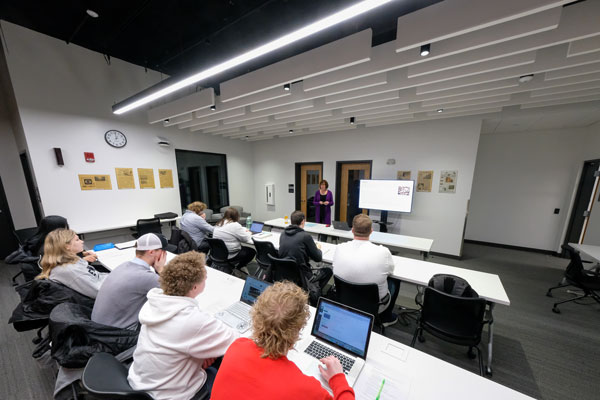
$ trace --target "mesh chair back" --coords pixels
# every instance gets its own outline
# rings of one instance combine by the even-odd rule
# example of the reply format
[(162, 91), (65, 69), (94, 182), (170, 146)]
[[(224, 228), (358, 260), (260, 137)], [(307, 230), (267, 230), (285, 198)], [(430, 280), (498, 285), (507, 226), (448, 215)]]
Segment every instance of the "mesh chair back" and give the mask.
[(210, 251), (209, 255), (211, 259), (216, 262), (226, 263), (228, 260), (229, 253), (227, 248), (223, 240), (214, 238), (207, 238), (210, 247)]
[(573, 249), (572, 247), (563, 245), (562, 248), (568, 253), (571, 260), (566, 269), (564, 275), (568, 282), (576, 286), (580, 286), (584, 280), (584, 269), (582, 260), (578, 252)]
[(15, 230), (14, 234), (18, 241), (19, 245), (23, 245), (27, 239), (33, 237), (36, 233), (38, 229), (37, 227), (30, 227), (32, 228), (27, 228)]
[(421, 326), (430, 333), (452, 343), (473, 346), (478, 345), (481, 340), (486, 304), (486, 300), (476, 297), (462, 297), (449, 294), (431, 287), (425, 287), (424, 300), (420, 318)]
[(432, 287), (445, 293), (461, 297), (478, 297), (477, 293), (464, 278), (448, 274), (436, 274), (428, 281), (428, 286)]
[(137, 222), (136, 227), (138, 237), (148, 233), (153, 233), (162, 234), (162, 230), (159, 218), (152, 218), (148, 219), (138, 219)]
[(377, 284), (358, 284), (349, 282), (339, 277), (334, 275), (334, 280), (338, 301), (341, 303), (368, 313), (376, 317), (378, 316), (379, 302), (379, 293)]
[(132, 389), (127, 380), (128, 369), (113, 356), (107, 353), (99, 353), (90, 358), (83, 372), (81, 380), (83, 385), (94, 397), (112, 399), (131, 399), (152, 400), (152, 397), (146, 393)]
[(181, 236), (179, 241), (177, 245), (177, 254), (182, 254), (186, 252), (197, 250), (198, 246), (188, 233), (184, 231), (181, 231), (180, 236)]
[(171, 235), (168, 242), (173, 245), (177, 246), (179, 242), (181, 239), (181, 234), (182, 230), (179, 228), (174, 226), (174, 227), (171, 228)]
[(277, 258), (278, 253), (274, 246), (271, 242), (267, 241), (259, 241), (252, 239), (257, 253), (256, 258), (256, 262), (263, 268), (269, 268), (271, 265), (271, 259), (267, 256), (270, 255)]
[(274, 282), (286, 280), (291, 281), (305, 290), (309, 291), (308, 283), (306, 282), (299, 266), (293, 258), (278, 258), (268, 254), (268, 258), (271, 260), (272, 270), (272, 278)]

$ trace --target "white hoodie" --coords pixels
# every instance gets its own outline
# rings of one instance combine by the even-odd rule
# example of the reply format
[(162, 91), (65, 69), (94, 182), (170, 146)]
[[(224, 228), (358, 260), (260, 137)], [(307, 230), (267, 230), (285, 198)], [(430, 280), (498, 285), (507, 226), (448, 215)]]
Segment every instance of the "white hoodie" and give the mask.
[(134, 361), (129, 370), (128, 380), (133, 389), (147, 392), (155, 399), (189, 400), (199, 391), (206, 381), (206, 373), (202, 368), (203, 361), (208, 358), (215, 358), (223, 355), (231, 343), (238, 337), (237, 333), (208, 313), (201, 311), (195, 298), (165, 295), (161, 289), (155, 288), (149, 291), (147, 295), (148, 300), (139, 312), (139, 320), (142, 325), (136, 349), (133, 356)]

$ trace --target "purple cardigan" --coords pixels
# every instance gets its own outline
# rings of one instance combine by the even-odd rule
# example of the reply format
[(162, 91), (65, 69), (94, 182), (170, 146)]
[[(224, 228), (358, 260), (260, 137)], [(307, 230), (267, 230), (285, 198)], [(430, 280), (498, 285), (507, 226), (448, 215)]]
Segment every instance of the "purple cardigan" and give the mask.
[[(325, 212), (324, 223), (330, 226), (331, 222), (331, 206), (334, 205), (333, 196), (331, 191), (327, 190), (326, 199), (329, 203), (329, 204), (325, 206)], [(315, 206), (315, 218), (316, 222), (320, 223), (320, 192), (321, 191), (317, 190), (314, 197), (313, 203)]]

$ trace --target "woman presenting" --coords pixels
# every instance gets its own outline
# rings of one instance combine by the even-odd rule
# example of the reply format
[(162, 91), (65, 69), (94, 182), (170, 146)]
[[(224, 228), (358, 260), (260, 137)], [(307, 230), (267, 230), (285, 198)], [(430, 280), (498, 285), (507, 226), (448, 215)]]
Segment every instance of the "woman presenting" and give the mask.
[(327, 225), (331, 225), (331, 206), (334, 205), (333, 197), (332, 192), (328, 190), (328, 183), (326, 180), (322, 180), (319, 184), (319, 190), (315, 194), (313, 202), (315, 206), (315, 219), (317, 223), (322, 223)]

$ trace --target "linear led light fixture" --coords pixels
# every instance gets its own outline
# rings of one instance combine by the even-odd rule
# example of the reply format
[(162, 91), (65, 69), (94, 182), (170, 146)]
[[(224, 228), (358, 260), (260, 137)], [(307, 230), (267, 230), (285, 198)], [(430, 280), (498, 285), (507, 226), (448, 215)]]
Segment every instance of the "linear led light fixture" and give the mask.
[(140, 98), (134, 101), (125, 100), (117, 104), (112, 107), (114, 114), (122, 114), (158, 99), (183, 88), (191, 85), (271, 52), (319, 32), (390, 2), (394, 0), (364, 0), (356, 4), (281, 37), (235, 57), (229, 60), (211, 67)]

